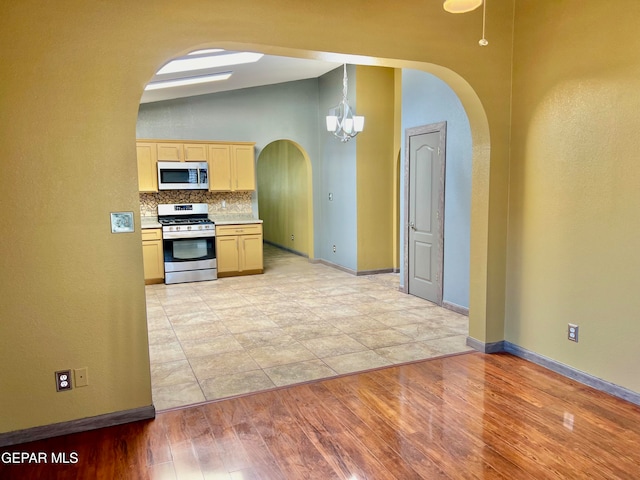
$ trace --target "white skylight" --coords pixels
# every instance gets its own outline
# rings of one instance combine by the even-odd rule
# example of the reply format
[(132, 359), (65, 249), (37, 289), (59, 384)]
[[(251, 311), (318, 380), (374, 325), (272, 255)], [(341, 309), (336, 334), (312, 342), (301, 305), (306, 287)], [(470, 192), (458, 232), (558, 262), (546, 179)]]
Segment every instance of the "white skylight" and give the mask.
[(157, 75), (172, 73), (192, 71), (250, 63), (256, 62), (262, 58), (263, 54), (251, 52), (239, 52), (235, 53), (229, 53), (206, 56), (202, 56), (191, 58), (182, 58), (171, 61), (158, 71)]
[(214, 53), (218, 53), (224, 51), (224, 49), (202, 49), (204, 50), (199, 50), (193, 51), (187, 54), (187, 55), (191, 56), (192, 55), (198, 55)]
[(170, 80), (154, 82), (149, 83), (145, 88), (146, 91), (168, 88), (212, 82), (226, 80), (232, 76), (232, 72), (225, 72), (216, 74), (207, 75)]

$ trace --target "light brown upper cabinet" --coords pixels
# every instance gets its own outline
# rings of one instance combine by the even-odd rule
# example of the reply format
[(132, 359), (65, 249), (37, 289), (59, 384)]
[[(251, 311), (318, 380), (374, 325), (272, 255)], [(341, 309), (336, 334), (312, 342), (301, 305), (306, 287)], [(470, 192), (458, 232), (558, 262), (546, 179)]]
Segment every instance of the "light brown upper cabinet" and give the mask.
[(184, 152), (182, 143), (157, 143), (157, 161), (184, 161)]
[(231, 191), (231, 146), (224, 144), (209, 145), (209, 189), (212, 191)]
[(183, 144), (184, 160), (186, 161), (207, 161), (207, 144)]
[(157, 143), (157, 157), (158, 161), (207, 161), (207, 143), (180, 143), (173, 141), (169, 142)]
[(210, 191), (250, 191), (255, 190), (255, 164), (254, 143), (249, 144), (209, 144), (210, 186)]
[(248, 191), (255, 190), (255, 162), (254, 145), (231, 145), (232, 161), (232, 191), (233, 189), (233, 182), (235, 179), (235, 190)]
[(157, 171), (157, 152), (155, 143), (139, 142), (136, 144), (137, 160), (138, 176), (139, 192), (158, 192)]
[(137, 141), (139, 192), (158, 192), (157, 167), (157, 161), (173, 161), (177, 162), (190, 161), (209, 162), (209, 191), (252, 191), (256, 189), (254, 143), (249, 142), (235, 143), (196, 141), (188, 143), (178, 140), (145, 140)]

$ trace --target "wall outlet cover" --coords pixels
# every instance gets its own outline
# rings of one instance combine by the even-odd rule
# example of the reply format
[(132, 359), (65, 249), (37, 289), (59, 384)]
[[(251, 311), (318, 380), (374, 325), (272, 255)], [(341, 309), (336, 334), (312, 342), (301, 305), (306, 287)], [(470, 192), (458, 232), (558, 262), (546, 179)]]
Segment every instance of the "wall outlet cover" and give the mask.
[(65, 370), (61, 371), (55, 371), (56, 387), (56, 391), (58, 392), (70, 390), (72, 389), (71, 374), (71, 370)]
[(579, 326), (575, 324), (568, 324), (568, 340), (573, 341), (577, 343), (578, 341), (579, 330)]

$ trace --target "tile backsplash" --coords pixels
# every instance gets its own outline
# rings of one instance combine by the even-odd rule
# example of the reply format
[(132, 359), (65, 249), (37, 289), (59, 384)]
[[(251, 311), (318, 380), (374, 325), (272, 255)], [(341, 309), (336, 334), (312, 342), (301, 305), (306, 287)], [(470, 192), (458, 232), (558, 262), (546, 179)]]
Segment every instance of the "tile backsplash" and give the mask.
[[(157, 216), (157, 204), (188, 203), (207, 203), (209, 208), (209, 214), (252, 214), (252, 192), (212, 192), (197, 190), (170, 190), (156, 193), (140, 193), (140, 210), (141, 216)], [(226, 204), (225, 208), (222, 207), (223, 200)]]

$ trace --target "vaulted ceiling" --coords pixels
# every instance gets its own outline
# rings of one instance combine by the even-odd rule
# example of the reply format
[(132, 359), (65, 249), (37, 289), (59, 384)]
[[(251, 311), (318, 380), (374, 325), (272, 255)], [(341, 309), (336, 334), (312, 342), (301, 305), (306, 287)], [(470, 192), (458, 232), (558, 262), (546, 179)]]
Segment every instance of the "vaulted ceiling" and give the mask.
[(324, 74), (340, 66), (340, 63), (285, 57), (264, 55), (258, 62), (209, 68), (203, 70), (160, 75), (156, 75), (150, 82), (162, 80), (183, 78), (198, 75), (206, 75), (224, 72), (232, 72), (231, 77), (226, 80), (183, 86), (153, 90), (145, 90), (140, 103), (146, 103), (221, 92), (319, 77)]

